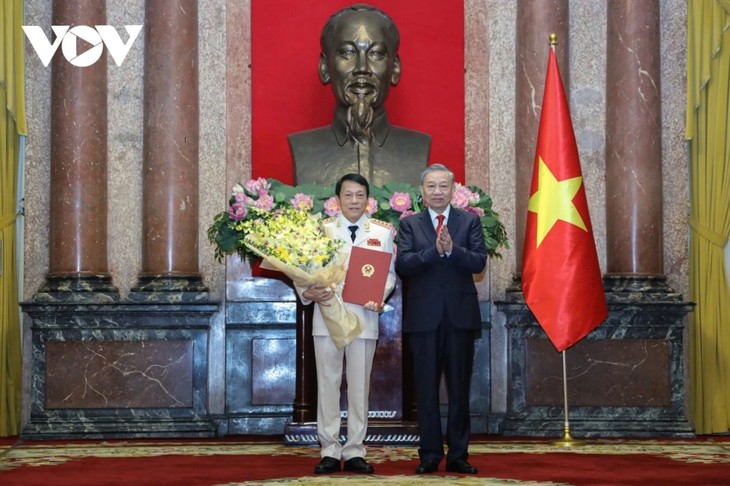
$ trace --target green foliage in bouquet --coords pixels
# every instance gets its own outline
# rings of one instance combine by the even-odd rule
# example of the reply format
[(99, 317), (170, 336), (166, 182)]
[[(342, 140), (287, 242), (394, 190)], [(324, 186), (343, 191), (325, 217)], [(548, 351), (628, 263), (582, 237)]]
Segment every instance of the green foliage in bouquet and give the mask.
[[(334, 194), (336, 185), (321, 186), (310, 184), (291, 186), (274, 179), (251, 179), (245, 185), (237, 184), (233, 187), (228, 210), (217, 214), (207, 233), (209, 240), (215, 247), (215, 257), (220, 262), (226, 255), (237, 254), (251, 263), (259, 257), (247, 246), (246, 237), (256, 226), (285, 211), (293, 209), (314, 214), (323, 213), (331, 217), (341, 212)], [(389, 183), (382, 187), (370, 185), (370, 198), (365, 212), (372, 217), (391, 223), (397, 229), (401, 219), (424, 210), (418, 187), (404, 183)], [(457, 184), (451, 202), (453, 206), (477, 214), (480, 218), (488, 253), (492, 257), (500, 257), (499, 248), (510, 248), (505, 229), (497, 213), (493, 211), (491, 198), (478, 187)]]

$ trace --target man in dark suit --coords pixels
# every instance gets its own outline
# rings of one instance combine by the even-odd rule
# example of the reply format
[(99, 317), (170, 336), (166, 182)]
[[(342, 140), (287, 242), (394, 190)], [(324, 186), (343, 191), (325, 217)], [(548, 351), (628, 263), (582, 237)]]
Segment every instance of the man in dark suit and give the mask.
[(444, 453), (440, 415), (439, 387), (442, 371), (445, 379), (449, 403), (446, 436), (448, 451), (446, 458), (446, 471), (475, 475), (478, 471), (468, 461), (468, 448), (470, 433), (469, 399), (475, 340), (480, 335), (481, 323), (479, 303), (473, 275), (481, 272), (486, 264), (487, 252), (479, 217), (450, 205), (454, 189), (454, 175), (445, 165), (433, 164), (423, 171), (421, 178), (421, 193), (428, 210), (402, 219), (399, 230), (396, 269), (406, 282), (406, 301), (404, 305), (403, 331), (407, 336), (413, 357), (420, 441), (419, 456), (421, 461), (416, 470), (418, 474), (436, 472)]
[(363, 175), (371, 184), (382, 186), (389, 182), (415, 180), (427, 164), (430, 147), (430, 135), (391, 125), (387, 117), (384, 104), (390, 89), (399, 82), (401, 71), (401, 62), (398, 52), (400, 38), (398, 30), (389, 15), (372, 6), (359, 4), (344, 8), (333, 14), (323, 28), (320, 39), (321, 51), (318, 70), (320, 79), (324, 84), (330, 83), (337, 102), (333, 121), (331, 125), (295, 133), (288, 136), (295, 172), (295, 183), (331, 184), (341, 173), (357, 173)]

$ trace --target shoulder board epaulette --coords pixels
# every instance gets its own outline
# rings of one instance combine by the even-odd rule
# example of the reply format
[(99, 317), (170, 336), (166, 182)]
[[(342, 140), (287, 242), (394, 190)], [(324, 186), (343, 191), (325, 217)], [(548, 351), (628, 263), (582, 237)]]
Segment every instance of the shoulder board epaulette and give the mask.
[(329, 217), (321, 221), (321, 224), (328, 224), (333, 222), (336, 221), (337, 218), (333, 216), (334, 217)]
[(372, 218), (370, 220), (372, 223), (389, 229), (393, 227), (393, 226), (391, 223)]

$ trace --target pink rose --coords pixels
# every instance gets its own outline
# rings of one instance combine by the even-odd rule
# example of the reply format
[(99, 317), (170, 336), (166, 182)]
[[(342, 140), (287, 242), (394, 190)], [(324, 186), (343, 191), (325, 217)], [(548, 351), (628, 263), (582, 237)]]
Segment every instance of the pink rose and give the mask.
[(394, 192), (392, 196), (389, 201), (391, 208), (396, 211), (401, 212), (408, 210), (411, 206), (412, 202), (410, 196), (407, 192)]
[(312, 209), (313, 205), (313, 201), (311, 197), (303, 193), (297, 193), (291, 201), (293, 207), (298, 210), (308, 211)]
[(261, 194), (259, 199), (255, 201), (254, 206), (262, 210), (266, 211), (270, 211), (275, 205), (274, 201), (272, 196), (268, 194)]
[(261, 195), (268, 192), (268, 191), (271, 186), (265, 178), (250, 179), (245, 185), (245, 189), (251, 194)]
[(248, 211), (245, 205), (239, 202), (236, 202), (230, 206), (229, 211), (229, 216), (232, 220), (236, 221), (240, 221), (247, 216)]
[(472, 194), (468, 187), (462, 185), (457, 183), (455, 186), (455, 190), (452, 196), (451, 200), (451, 204), (457, 207), (462, 208), (466, 208), (469, 204)]
[(235, 192), (234, 194), (234, 198), (237, 203), (240, 203), (249, 206), (249, 205), (253, 205), (254, 201), (253, 199), (242, 192)]
[(335, 196), (331, 196), (324, 204), (324, 213), (331, 217), (338, 215), (341, 211), (337, 198)]

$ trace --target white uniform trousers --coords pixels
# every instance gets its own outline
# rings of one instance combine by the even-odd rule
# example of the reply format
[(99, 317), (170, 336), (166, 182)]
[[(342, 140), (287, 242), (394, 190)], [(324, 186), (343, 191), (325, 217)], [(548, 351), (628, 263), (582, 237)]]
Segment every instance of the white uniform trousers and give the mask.
[[(316, 362), (318, 397), (317, 428), (321, 449), (321, 457), (329, 456), (334, 458), (348, 460), (355, 457), (365, 457), (366, 453), (363, 443), (367, 431), (368, 419), (370, 378), (377, 340), (357, 338), (344, 348), (338, 350), (329, 336), (313, 336)], [(339, 440), (341, 423), (340, 396), (344, 357), (346, 360), (347, 397), (348, 405), (347, 430), (347, 440), (343, 447)]]

